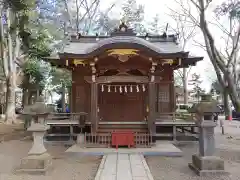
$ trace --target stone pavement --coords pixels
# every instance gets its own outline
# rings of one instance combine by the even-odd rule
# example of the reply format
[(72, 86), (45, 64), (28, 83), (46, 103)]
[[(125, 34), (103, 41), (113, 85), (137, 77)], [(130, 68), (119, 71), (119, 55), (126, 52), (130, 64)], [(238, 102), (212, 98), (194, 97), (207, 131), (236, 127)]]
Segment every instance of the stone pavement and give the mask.
[(119, 149), (113, 148), (85, 148), (79, 144), (76, 144), (72, 146), (67, 150), (66, 151), (67, 154), (75, 156), (82, 155), (82, 154), (89, 155), (98, 155), (117, 154), (117, 153), (124, 154), (142, 154), (145, 156), (156, 156), (156, 155), (160, 156), (177, 157), (182, 156), (182, 151), (170, 142), (164, 141), (157, 141), (155, 146), (154, 146), (150, 148), (117, 148)]
[(142, 154), (123, 154), (117, 153), (115, 154), (110, 154), (103, 156), (102, 160), (95, 178), (95, 180), (153, 180), (153, 178), (145, 159)]

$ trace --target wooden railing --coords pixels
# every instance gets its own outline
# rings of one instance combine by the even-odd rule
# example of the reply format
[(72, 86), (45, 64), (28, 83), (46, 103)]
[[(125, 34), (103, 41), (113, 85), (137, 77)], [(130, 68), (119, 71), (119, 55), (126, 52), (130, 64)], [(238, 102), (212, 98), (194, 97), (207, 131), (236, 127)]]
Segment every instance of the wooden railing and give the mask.
[(194, 114), (184, 113), (171, 112), (167, 113), (156, 113), (156, 121), (169, 121), (184, 120), (190, 120), (194, 121), (195, 117), (194, 119), (195, 115)]
[[(112, 145), (112, 134), (110, 133), (105, 134), (101, 134), (85, 133), (84, 138), (84, 147), (111, 147)], [(150, 147), (154, 144), (153, 143), (152, 135), (148, 133), (134, 133), (134, 143), (135, 147)]]
[(86, 133), (85, 132), (84, 139), (84, 147), (110, 147), (111, 145), (111, 133), (103, 134)]
[(138, 147), (150, 147), (154, 144), (153, 143), (152, 135), (148, 133), (137, 133), (136, 131), (135, 136), (135, 146)]
[(59, 121), (64, 120), (73, 121), (77, 121), (81, 124), (86, 122), (88, 118), (88, 114), (84, 112), (80, 112), (78, 113), (50, 113), (50, 114), (47, 118), (46, 120), (49, 121), (49, 120), (52, 121)]

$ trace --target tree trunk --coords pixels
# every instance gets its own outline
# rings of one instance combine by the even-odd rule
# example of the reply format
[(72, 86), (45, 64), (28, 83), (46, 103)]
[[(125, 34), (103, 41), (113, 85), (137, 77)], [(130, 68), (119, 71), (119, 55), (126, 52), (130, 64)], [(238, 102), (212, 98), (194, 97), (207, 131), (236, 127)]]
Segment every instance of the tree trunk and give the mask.
[(230, 112), (229, 105), (229, 101), (227, 89), (225, 86), (224, 91), (223, 98), (224, 102), (224, 106), (225, 118), (227, 121), (229, 118)]
[(226, 73), (226, 79), (228, 83), (228, 92), (231, 100), (234, 107), (237, 112), (240, 112), (240, 102), (237, 92), (237, 90), (232, 78), (231, 79), (231, 74)]
[(27, 104), (28, 106), (28, 90), (24, 88), (23, 90), (22, 103), (22, 104), (24, 108)]
[(12, 75), (8, 77), (6, 82), (7, 86), (6, 103), (5, 121), (7, 124), (11, 124), (15, 123), (16, 119), (15, 108), (15, 86), (13, 82), (14, 80), (14, 76), (12, 73)]
[[(224, 64), (224, 60), (222, 59), (220, 54), (217, 49), (216, 46), (214, 39), (208, 27), (205, 17), (205, 10), (204, 3), (203, 1), (199, 1), (199, 4), (201, 8), (200, 15), (200, 27), (202, 31), (204, 38), (205, 43), (207, 52), (211, 61), (213, 65), (219, 82), (222, 86), (223, 87), (225, 87), (225, 83), (227, 80), (228, 86), (228, 93), (235, 109), (238, 112), (240, 112), (240, 100), (238, 99), (237, 90), (232, 77), (231, 78), (232, 74), (231, 75), (229, 71), (228, 73), (228, 67)], [(224, 74), (226, 80), (224, 83), (224, 79), (221, 75), (221, 73)]]
[[(12, 34), (10, 34), (11, 25), (11, 11), (9, 8), (7, 11), (7, 18), (8, 32), (8, 66), (9, 72), (6, 79), (7, 91), (6, 116), (5, 120), (7, 124), (11, 124), (15, 122), (16, 118), (15, 113), (15, 97), (16, 81), (16, 77), (15, 64), (13, 58), (13, 47)], [(16, 47), (19, 42), (16, 41)]]
[(188, 96), (187, 81), (187, 69), (185, 68), (183, 68), (183, 83), (184, 97), (184, 104), (188, 104)]

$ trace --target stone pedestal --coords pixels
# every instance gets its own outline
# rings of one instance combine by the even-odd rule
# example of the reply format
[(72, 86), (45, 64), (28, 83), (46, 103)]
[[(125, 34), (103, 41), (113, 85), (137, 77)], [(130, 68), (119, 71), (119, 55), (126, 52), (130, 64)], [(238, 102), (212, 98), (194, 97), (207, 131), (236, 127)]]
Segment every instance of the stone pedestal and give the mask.
[(200, 176), (205, 176), (211, 174), (219, 174), (219, 173), (223, 174), (227, 174), (227, 173), (224, 169), (224, 162), (221, 158), (214, 156), (207, 156), (193, 155), (192, 158), (192, 163), (189, 163), (189, 168), (190, 168), (194, 171)]
[(33, 123), (28, 129), (28, 131), (33, 132), (33, 143), (32, 147), (28, 153), (28, 156), (22, 159), (21, 162), (20, 166), (17, 170), (17, 172), (35, 173), (40, 174), (45, 174), (52, 164), (52, 159), (50, 155), (48, 154), (46, 149), (44, 146), (43, 138), (46, 130), (50, 128), (49, 127), (43, 124), (37, 123)]
[(80, 144), (84, 144), (84, 134), (80, 133), (82, 134), (78, 134), (77, 137), (77, 143)]
[(192, 163), (189, 164), (189, 168), (190, 168), (196, 172), (199, 176), (205, 176), (211, 174), (219, 174), (219, 173), (223, 174), (227, 174), (224, 169), (224, 161), (219, 157), (214, 156), (215, 148), (214, 129), (217, 125), (217, 123), (213, 121), (206, 121), (202, 120), (204, 121), (197, 122), (197, 124), (199, 128), (199, 154), (197, 155), (193, 155), (192, 158)]

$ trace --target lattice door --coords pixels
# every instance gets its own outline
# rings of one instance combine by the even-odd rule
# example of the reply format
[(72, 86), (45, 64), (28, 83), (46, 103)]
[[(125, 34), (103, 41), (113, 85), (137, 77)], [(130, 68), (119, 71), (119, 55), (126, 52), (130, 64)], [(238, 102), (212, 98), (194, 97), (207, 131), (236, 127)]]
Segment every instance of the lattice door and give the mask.
[(162, 113), (166, 112), (170, 112), (170, 85), (168, 84), (163, 84), (165, 85), (159, 84), (158, 87), (159, 85), (158, 90), (158, 112), (162, 112)]

